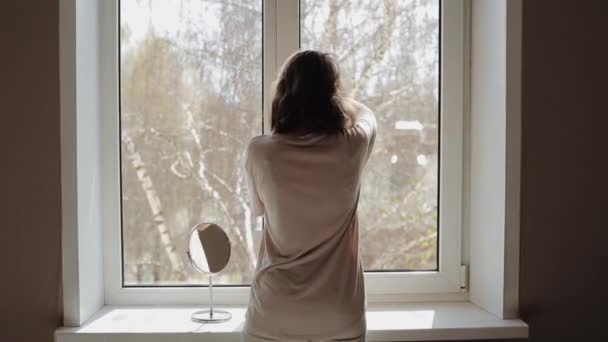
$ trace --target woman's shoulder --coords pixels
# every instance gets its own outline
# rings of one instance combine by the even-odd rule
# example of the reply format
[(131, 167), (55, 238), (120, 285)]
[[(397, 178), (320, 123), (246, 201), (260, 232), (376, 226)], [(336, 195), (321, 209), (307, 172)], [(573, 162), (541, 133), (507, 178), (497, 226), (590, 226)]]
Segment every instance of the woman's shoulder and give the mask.
[(247, 145), (247, 152), (250, 153), (260, 149), (264, 147), (263, 146), (268, 144), (268, 136), (266, 135), (260, 135), (254, 137), (250, 139)]
[(254, 137), (250, 139), (248, 143), (246, 152), (249, 157), (255, 157), (259, 156), (267, 151), (273, 147), (277, 143), (273, 139), (271, 135), (260, 135)]
[(257, 136), (250, 139), (247, 145), (245, 152), (244, 161), (245, 159), (245, 165), (248, 170), (252, 170), (251, 169), (254, 163), (254, 160), (259, 159), (265, 137), (266, 136)]
[(259, 136), (255, 136), (249, 140), (248, 145), (249, 146), (255, 146), (263, 143), (265, 139), (266, 139), (270, 136), (266, 135), (257, 135)]

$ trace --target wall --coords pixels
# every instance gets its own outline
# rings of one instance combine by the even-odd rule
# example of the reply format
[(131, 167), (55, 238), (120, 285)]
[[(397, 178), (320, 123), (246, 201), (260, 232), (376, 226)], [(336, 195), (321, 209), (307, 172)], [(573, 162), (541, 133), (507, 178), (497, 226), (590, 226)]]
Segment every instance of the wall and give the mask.
[[(605, 1), (523, 1), (523, 151), (520, 283), (520, 309), (526, 321), (530, 324), (532, 341), (583, 341), (592, 341), (591, 335), (608, 337), (607, 316), (605, 310), (608, 305), (606, 266), (608, 259), (608, 221), (606, 217), (608, 189), (608, 110), (605, 102), (608, 97), (608, 66), (606, 12), (608, 7)], [(584, 335), (587, 339), (575, 339)]]
[[(608, 304), (608, 282), (604, 276), (608, 254), (605, 211), (608, 192), (608, 111), (604, 102), (608, 96), (606, 79), (608, 55), (600, 51), (608, 33), (605, 24), (603, 1), (557, 1), (524, 1), (523, 73), (523, 169), (521, 245), (520, 299), (522, 316), (531, 326), (531, 341), (593, 341), (592, 336), (607, 336), (605, 315), (599, 315)], [(3, 234), (0, 255), (2, 261), (0, 341), (52, 341), (52, 331), (59, 322), (60, 235), (60, 198), (57, 0), (6, 1), (0, 14), (0, 41), (2, 45), (0, 56), (0, 151), (2, 158), (0, 173), (0, 213)]]
[[(104, 305), (103, 271), (103, 230), (101, 196), (101, 158), (99, 106), (100, 101), (99, 42), (99, 14), (100, 4), (98, 0), (61, 0), (59, 9), (60, 61), (61, 122), (62, 186), (62, 222), (63, 236), (62, 243), (70, 247), (62, 249), (63, 280), (63, 293), (70, 294), (63, 303), (63, 317), (65, 326), (79, 326)], [(116, 1), (105, 1), (107, 5)]]
[(507, 58), (507, 28), (513, 25), (507, 21), (507, 1), (495, 1), (476, 0), (471, 2), (470, 99), (469, 125), (467, 133), (469, 153), (468, 178), (469, 196), (468, 227), (470, 236), (469, 247), (470, 269), (469, 280), (471, 301), (499, 317), (508, 318), (518, 317), (516, 310), (507, 310), (506, 300), (502, 298), (505, 292), (504, 278), (506, 253), (507, 208), (506, 160), (510, 150), (507, 145), (508, 127), (514, 119), (508, 114), (512, 112), (518, 113), (508, 108), (507, 75), (510, 58)]
[(0, 205), (1, 238), (0, 257), (2, 265), (0, 273), (0, 341), (52, 341), (52, 331), (60, 323), (61, 235), (60, 145), (58, 49), (58, 1), (30, 0), (25, 1), (3, 1), (0, 14), (0, 115), (2, 122), (0, 129)]

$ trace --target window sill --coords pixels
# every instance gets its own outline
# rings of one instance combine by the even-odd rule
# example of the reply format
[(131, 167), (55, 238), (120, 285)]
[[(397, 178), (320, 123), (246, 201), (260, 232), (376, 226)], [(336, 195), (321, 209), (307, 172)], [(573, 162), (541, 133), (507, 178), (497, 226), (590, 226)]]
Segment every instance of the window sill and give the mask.
[[(441, 340), (502, 339), (528, 338), (528, 325), (519, 319), (502, 320), (469, 302), (435, 302), (428, 303), (370, 304), (367, 311), (368, 341), (418, 341)], [(56, 342), (99, 342), (111, 339), (116, 342), (139, 341), (145, 340), (149, 342), (173, 340), (185, 341), (240, 341), (240, 332), (244, 322), (245, 306), (222, 307), (231, 311), (233, 318), (229, 322), (217, 324), (201, 324), (192, 322), (189, 317), (193, 311), (200, 310), (201, 306), (105, 306), (79, 328), (61, 327), (56, 332)]]

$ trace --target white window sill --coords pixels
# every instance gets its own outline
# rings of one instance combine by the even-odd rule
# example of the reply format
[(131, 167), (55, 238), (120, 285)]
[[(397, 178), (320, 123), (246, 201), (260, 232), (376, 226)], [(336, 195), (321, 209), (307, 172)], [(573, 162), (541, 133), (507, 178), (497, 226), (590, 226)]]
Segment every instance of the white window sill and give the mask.
[[(501, 339), (528, 338), (528, 325), (519, 319), (502, 320), (469, 302), (433, 302), (426, 303), (372, 304), (368, 306), (367, 319), (368, 330), (367, 335), (368, 341), (418, 341), (441, 340)], [(61, 327), (56, 332), (56, 342), (98, 342), (111, 340), (117, 342), (145, 341), (150, 342), (175, 340), (180, 342), (195, 341), (240, 341), (240, 332), (245, 319), (245, 306), (221, 307), (232, 312), (233, 317), (231, 321), (218, 324), (203, 324), (195, 323), (190, 320), (191, 313), (202, 308), (198, 306), (105, 306), (83, 325), (75, 328)]]

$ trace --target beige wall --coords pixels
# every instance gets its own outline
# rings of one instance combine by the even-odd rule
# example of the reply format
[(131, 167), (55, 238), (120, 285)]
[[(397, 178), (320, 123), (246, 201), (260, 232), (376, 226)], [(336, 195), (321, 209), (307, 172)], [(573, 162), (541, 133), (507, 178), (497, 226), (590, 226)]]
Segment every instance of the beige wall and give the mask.
[(0, 262), (0, 341), (52, 341), (52, 332), (59, 322), (61, 263), (60, 248), (61, 242), (60, 219), (61, 204), (60, 179), (59, 92), (57, 15), (59, 3), (55, 0), (29, 0), (25, 1), (3, 1), (0, 11), (0, 226), (1, 231)]
[[(521, 285), (520, 298), (522, 315), (531, 324), (531, 341), (580, 340), (591, 341), (591, 338), (575, 339), (590, 334), (608, 336), (605, 315), (599, 315), (608, 305), (606, 272), (608, 216), (608, 122), (607, 54), (599, 52), (608, 39), (603, 1), (536, 1), (524, 1), (523, 74), (523, 170), (521, 245)], [(0, 17), (0, 110), (2, 122), (0, 129), (1, 168), (0, 219), (2, 226), (0, 300), (1, 316), (0, 341), (52, 341), (52, 329), (59, 323), (60, 247), (60, 195), (57, 0), (4, 1)]]

